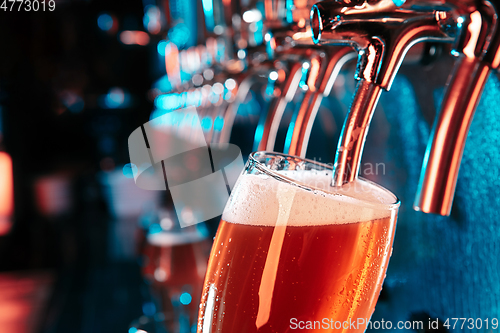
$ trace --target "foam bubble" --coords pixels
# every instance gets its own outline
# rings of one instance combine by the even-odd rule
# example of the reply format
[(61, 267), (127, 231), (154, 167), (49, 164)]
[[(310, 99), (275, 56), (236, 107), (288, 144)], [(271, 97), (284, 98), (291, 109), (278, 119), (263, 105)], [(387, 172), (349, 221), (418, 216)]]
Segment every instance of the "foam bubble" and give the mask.
[(284, 207), (289, 206), (289, 201), (293, 200), (290, 212), (286, 212), (287, 218), (286, 224), (292, 226), (306, 226), (353, 223), (390, 217), (391, 213), (387, 206), (396, 202), (396, 197), (389, 192), (378, 187), (366, 181), (358, 180), (340, 189), (330, 188), (331, 176), (331, 171), (282, 171), (277, 173), (292, 179), (298, 183), (306, 185), (317, 190), (310, 191), (275, 179), (266, 175), (241, 175), (232, 193), (222, 217), (226, 221), (241, 224), (272, 226), (281, 224)]

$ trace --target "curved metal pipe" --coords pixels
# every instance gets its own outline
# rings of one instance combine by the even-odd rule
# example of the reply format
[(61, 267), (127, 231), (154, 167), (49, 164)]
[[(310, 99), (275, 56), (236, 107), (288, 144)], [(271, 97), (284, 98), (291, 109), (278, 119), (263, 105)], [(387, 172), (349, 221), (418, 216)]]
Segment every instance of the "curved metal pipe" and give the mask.
[(281, 95), (272, 99), (270, 106), (265, 115), (265, 120), (264, 124), (259, 124), (259, 126), (263, 126), (262, 131), (257, 131), (254, 141), (254, 150), (261, 151), (273, 151), (277, 133), (284, 112), (287, 104), (293, 99), (299, 85), (302, 75), (303, 62), (294, 62), (290, 69), (290, 71), (285, 79)]
[(433, 127), (425, 156), (416, 199), (414, 209), (427, 213), (433, 213), (443, 215), (449, 215), (451, 211), (459, 169), (469, 129), (471, 123), (485, 83), (489, 75), (490, 69), (487, 63), (475, 58), (462, 57), (457, 65), (453, 74), (453, 78), (448, 87), (445, 95), (440, 113)]
[(241, 104), (245, 99), (254, 83), (256, 76), (250, 75), (244, 78), (239, 85), (235, 98), (233, 102), (229, 104), (223, 118), (224, 120), (224, 124), (220, 133), (219, 138), (219, 142), (225, 143), (229, 141), (236, 116), (238, 109)]
[(380, 86), (361, 79), (358, 83), (352, 104), (348, 115), (343, 126), (336, 153), (334, 165), (334, 170), (332, 184), (334, 186), (341, 186), (357, 179), (363, 150), (370, 123), (382, 91)]
[(462, 54), (455, 67), (448, 84), (438, 117), (433, 127), (424, 159), (414, 209), (427, 213), (450, 215), (461, 161), (469, 129), (471, 123), (485, 84), (492, 70), (498, 69), (500, 62), (500, 31), (498, 20), (500, 1), (484, 1), (477, 11), (472, 12), (467, 23), (467, 33), (465, 41), (460, 50)]
[[(459, 31), (457, 20), (459, 16), (454, 7), (442, 7), (438, 10), (433, 8), (424, 7), (416, 9), (397, 8), (392, 0), (382, 0), (372, 4), (365, 3), (362, 7), (344, 7), (336, 1), (329, 1), (319, 2), (311, 8), (311, 26), (313, 34), (313, 40), (316, 44), (331, 45), (350, 45), (359, 51), (360, 57), (357, 77), (376, 83), (384, 89), (389, 90), (393, 81), (406, 54), (413, 45), (423, 41), (446, 42), (454, 42)], [(368, 59), (363, 55), (368, 51), (373, 59)]]
[(231, 136), (232, 130), (238, 109), (245, 99), (253, 86), (261, 80), (267, 80), (270, 71), (274, 68), (271, 62), (266, 61), (259, 64), (259, 66), (250, 69), (243, 75), (238, 78), (240, 79), (235, 78), (237, 81), (237, 90), (236, 95), (232, 103), (229, 104), (223, 116), (224, 123), (219, 135), (219, 142), (225, 143), (229, 142)]
[[(293, 43), (288, 43), (285, 50), (277, 44), (276, 40), (282, 37), (283, 41), (290, 35), (306, 29), (309, 9), (313, 5), (313, 0), (301, 1), (265, 0), (265, 18), (264, 22), (268, 29), (267, 41), (269, 57), (273, 59), (275, 54), (284, 61), (288, 72), (282, 87), (281, 97), (273, 97), (268, 109), (264, 113), (254, 140), (254, 150), (273, 150), (279, 125), (287, 104), (292, 100), (297, 90), (302, 74), (302, 65), (312, 58), (319, 58), (315, 51), (305, 48), (295, 49)], [(262, 63), (241, 83), (234, 102), (228, 107), (224, 116), (224, 125), (220, 137), (221, 141), (226, 142), (230, 137), (232, 128), (238, 107), (249, 91), (254, 79), (258, 79), (258, 73), (262, 72)], [(309, 37), (308, 44), (313, 44)], [(293, 22), (288, 21), (291, 16)]]
[(382, 0), (375, 2), (365, 2), (362, 6), (346, 5), (346, 3), (335, 1), (318, 2), (311, 10), (311, 26), (314, 42), (318, 44), (335, 45), (348, 45), (354, 47), (359, 53), (356, 77), (359, 81), (351, 108), (344, 125), (337, 149), (332, 182), (332, 186), (340, 186), (357, 178), (366, 137), (372, 117), (380, 96), (382, 89), (389, 90), (403, 60), (407, 52), (415, 43), (426, 41), (453, 42), (458, 31), (458, 16), (453, 7), (436, 9), (427, 7), (418, 7), (398, 8), (393, 0)]
[(287, 138), (290, 137), (289, 142), (286, 143), (284, 152), (291, 155), (305, 157), (312, 127), (323, 98), (324, 96), (328, 96), (341, 69), (346, 63), (356, 57), (356, 53), (348, 46), (343, 48), (335, 49), (332, 53), (327, 55), (327, 63), (326, 70), (317, 77), (313, 85), (320, 85), (314, 90), (310, 89), (306, 94), (297, 112), (295, 113), (289, 126)]

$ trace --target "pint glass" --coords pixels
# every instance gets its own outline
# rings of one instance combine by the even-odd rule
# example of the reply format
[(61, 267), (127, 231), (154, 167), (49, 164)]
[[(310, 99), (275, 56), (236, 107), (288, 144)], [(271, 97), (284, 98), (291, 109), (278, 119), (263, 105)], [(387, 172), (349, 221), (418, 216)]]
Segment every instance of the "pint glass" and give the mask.
[(189, 332), (196, 327), (196, 321), (198, 313), (198, 302), (200, 298), (207, 265), (210, 243), (207, 230), (204, 224), (181, 228), (174, 216), (174, 212), (167, 209), (159, 209), (157, 213), (157, 220), (149, 225), (141, 250), (142, 258), (142, 274), (151, 289), (151, 295), (155, 304), (161, 306), (158, 312), (154, 316), (162, 319), (169, 333), (182, 333)]
[(258, 152), (252, 154), (235, 186), (224, 211), (212, 249), (204, 284), (198, 321), (198, 333), (218, 332), (229, 333), (309, 331), (307, 332), (364, 332), (379, 295), (391, 253), (399, 202), (392, 193), (369, 181), (360, 179), (341, 188), (331, 187), (332, 168), (320, 163), (277, 153)]

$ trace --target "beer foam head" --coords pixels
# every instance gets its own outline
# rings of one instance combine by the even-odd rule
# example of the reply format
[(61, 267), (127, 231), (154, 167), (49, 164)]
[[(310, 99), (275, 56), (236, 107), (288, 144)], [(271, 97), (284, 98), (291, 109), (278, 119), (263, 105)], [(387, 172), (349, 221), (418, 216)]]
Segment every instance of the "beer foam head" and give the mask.
[(287, 182), (281, 181), (267, 175), (257, 175), (245, 174), (240, 177), (225, 208), (222, 218), (226, 221), (234, 223), (270, 226), (278, 225), (303, 226), (353, 223), (390, 217), (392, 213), (391, 205), (396, 203), (397, 198), (389, 192), (367, 181), (358, 180), (339, 189), (330, 187), (331, 177), (331, 171), (279, 171), (278, 174), (291, 179), (300, 184), (305, 185), (312, 189), (305, 189)]

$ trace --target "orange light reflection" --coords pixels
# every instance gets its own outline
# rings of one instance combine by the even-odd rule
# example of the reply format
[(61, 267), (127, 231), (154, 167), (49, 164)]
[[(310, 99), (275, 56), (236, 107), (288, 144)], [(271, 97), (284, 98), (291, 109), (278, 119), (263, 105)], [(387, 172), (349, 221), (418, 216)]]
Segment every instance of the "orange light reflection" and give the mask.
[(120, 35), (120, 40), (123, 44), (130, 45), (139, 45), (144, 46), (150, 43), (150, 39), (149, 35), (145, 32), (141, 31), (122, 31)]
[(311, 58), (311, 68), (309, 76), (307, 83), (309, 90), (313, 92), (316, 91), (316, 82), (319, 74), (320, 66), (319, 60), (315, 58)]
[(8, 154), (4, 152), (0, 152), (0, 235), (7, 233), (10, 229), (10, 219), (13, 213), (14, 202), (13, 201), (13, 177), (12, 162), (11, 158)]

